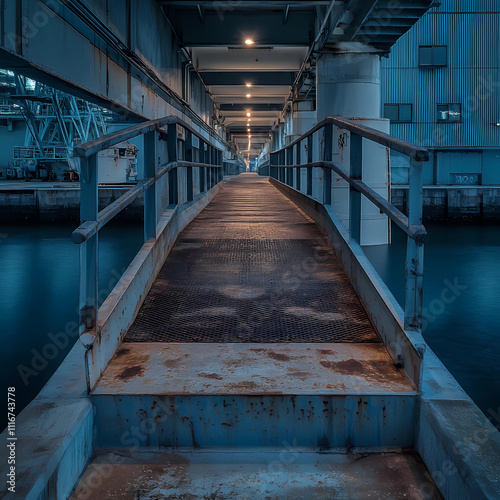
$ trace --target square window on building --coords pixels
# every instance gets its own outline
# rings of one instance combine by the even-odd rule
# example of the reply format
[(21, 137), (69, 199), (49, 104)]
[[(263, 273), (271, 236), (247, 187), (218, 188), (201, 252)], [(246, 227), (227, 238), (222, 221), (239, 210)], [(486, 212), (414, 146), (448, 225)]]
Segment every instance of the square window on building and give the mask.
[(384, 104), (384, 117), (388, 119), (392, 122), (411, 122), (412, 118), (412, 104)]
[(419, 66), (424, 67), (438, 67), (447, 66), (447, 46), (419, 46)]
[(461, 122), (461, 104), (438, 104), (437, 106), (438, 122)]

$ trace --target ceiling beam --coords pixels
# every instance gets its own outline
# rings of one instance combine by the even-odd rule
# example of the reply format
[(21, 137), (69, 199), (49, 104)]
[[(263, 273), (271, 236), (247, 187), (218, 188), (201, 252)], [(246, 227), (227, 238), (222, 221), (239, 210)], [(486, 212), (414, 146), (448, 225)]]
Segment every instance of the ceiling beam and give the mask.
[(244, 85), (249, 82), (256, 86), (289, 86), (293, 83), (294, 77), (294, 72), (286, 71), (281, 72), (273, 71), (264, 71), (260, 72), (252, 71), (219, 72), (207, 71), (203, 72), (201, 71), (204, 82), (208, 86), (239, 85)]
[(197, 10), (190, 10), (171, 8), (166, 11), (166, 15), (173, 26), (181, 44), (188, 47), (221, 46), (219, 47), (238, 46), (245, 47), (244, 42), (245, 38), (252, 38), (257, 46), (308, 46), (314, 33), (315, 12), (308, 12), (290, 11), (288, 16), (287, 23), (283, 25), (283, 15), (282, 11), (253, 10), (245, 12), (236, 9), (225, 12), (223, 16), (218, 11), (209, 10), (204, 6), (203, 15), (203, 21), (201, 21)]
[(249, 103), (242, 104), (238, 103), (232, 104), (226, 104), (222, 103), (224, 104), (220, 104), (220, 111), (243, 111), (250, 110), (250, 112), (269, 111), (281, 111), (283, 107), (283, 104), (276, 103), (272, 104), (264, 104), (266, 103), (254, 104)]
[(163, 6), (190, 7), (201, 5), (206, 8), (222, 9), (222, 8), (234, 10), (239, 7), (261, 8), (268, 8), (272, 9), (285, 7), (288, 5), (298, 8), (298, 7), (309, 8), (319, 5), (328, 5), (330, 0), (252, 0), (240, 0), (236, 1), (232, 0), (214, 2), (213, 0), (206, 0), (202, 1), (196, 0), (157, 0), (157, 3)]

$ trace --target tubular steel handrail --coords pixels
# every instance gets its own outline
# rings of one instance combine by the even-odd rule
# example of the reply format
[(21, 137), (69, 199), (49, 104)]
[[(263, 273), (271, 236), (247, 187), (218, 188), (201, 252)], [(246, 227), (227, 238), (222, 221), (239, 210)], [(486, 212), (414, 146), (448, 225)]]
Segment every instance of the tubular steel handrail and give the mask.
[[(98, 233), (101, 228), (144, 192), (144, 240), (156, 239), (157, 218), (156, 183), (168, 173), (168, 206), (177, 206), (180, 201), (180, 188), (184, 189), (181, 202), (189, 202), (194, 200), (194, 191), (193, 168), (199, 168), (199, 194), (204, 193), (223, 180), (223, 151), (210, 142), (180, 118), (174, 115), (138, 124), (74, 147), (74, 156), (80, 158), (81, 214), (81, 224), (73, 233), (73, 241), (80, 245), (80, 297), (79, 301), (80, 323), (80, 336), (85, 333), (90, 333), (91, 340), (84, 345), (88, 350), (91, 346), (97, 330), (98, 298)], [(116, 144), (144, 134), (144, 178), (117, 200), (99, 212), (98, 207), (98, 186), (97, 163), (98, 153)], [(158, 139), (167, 139), (167, 162), (160, 164), (157, 148)], [(185, 140), (185, 160), (178, 159), (178, 135)], [(193, 162), (193, 137), (198, 138), (199, 161)], [(179, 183), (177, 174), (180, 169), (185, 169), (185, 183)]]
[(104, 150), (114, 145), (124, 141), (152, 131), (160, 129), (167, 125), (177, 124), (196, 136), (202, 140), (202, 136), (186, 122), (180, 118), (175, 116), (166, 117), (139, 123), (135, 125), (106, 135), (80, 145), (74, 147), (74, 156), (81, 157), (87, 157)]
[[(422, 163), (429, 161), (429, 154), (427, 150), (396, 138), (374, 129), (343, 118), (327, 117), (290, 144), (270, 154), (269, 165), (262, 166), (261, 171), (294, 189), (301, 191), (301, 169), (306, 169), (307, 173), (306, 179), (305, 194), (312, 197), (313, 168), (321, 168), (323, 172), (323, 205), (332, 205), (332, 172), (334, 172), (349, 184), (349, 237), (352, 242), (360, 243), (361, 229), (361, 196), (365, 197), (407, 234), (406, 277), (406, 299), (404, 311), (404, 319), (405, 329), (420, 332), (422, 323), (423, 267), (423, 245), (427, 233), (422, 223)], [(363, 138), (408, 156), (410, 160), (409, 175), (409, 198), (408, 217), (386, 200), (362, 180), (363, 164)], [(350, 169), (349, 173), (340, 165), (332, 161), (333, 153), (333, 126), (350, 132)], [(321, 161), (313, 161), (313, 137), (315, 133), (323, 133), (323, 145)], [(303, 153), (302, 140), (307, 142), (307, 163), (300, 162)]]
[(399, 152), (420, 162), (425, 162), (429, 161), (429, 152), (424, 148), (409, 143), (367, 126), (363, 126), (348, 119), (335, 117), (326, 117), (308, 131), (288, 145), (272, 153), (278, 153), (292, 147), (321, 129), (328, 125), (334, 125), (362, 137)]

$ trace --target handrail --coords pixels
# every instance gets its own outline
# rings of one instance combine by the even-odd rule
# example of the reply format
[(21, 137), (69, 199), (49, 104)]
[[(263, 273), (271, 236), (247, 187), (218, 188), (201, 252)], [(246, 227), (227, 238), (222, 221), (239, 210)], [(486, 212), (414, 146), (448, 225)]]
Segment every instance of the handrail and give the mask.
[(300, 137), (284, 147), (271, 153), (278, 153), (292, 147), (319, 130), (326, 125), (331, 124), (342, 128), (362, 137), (411, 157), (419, 162), (425, 162), (429, 161), (429, 153), (426, 149), (401, 140), (393, 137), (387, 134), (370, 127), (364, 126), (344, 118), (332, 117), (326, 117), (307, 132)]
[(321, 161), (311, 163), (294, 165), (270, 165), (271, 169), (277, 167), (286, 169), (303, 168), (328, 168), (332, 170), (349, 183), (354, 189), (362, 194), (393, 221), (411, 238), (419, 243), (423, 243), (427, 234), (423, 225), (409, 225), (408, 218), (399, 210), (393, 205), (386, 200), (369, 186), (360, 180), (353, 179), (342, 166), (334, 162)]
[[(124, 129), (111, 133), (99, 138), (89, 141), (74, 148), (74, 156), (85, 158), (93, 155), (123, 141), (142, 135), (155, 130), (159, 130), (166, 125), (176, 124), (180, 125), (200, 139), (206, 141), (204, 137), (192, 127), (179, 117), (172, 115), (165, 117), (140, 123)], [(219, 151), (222, 151), (221, 148), (213, 147)]]
[(186, 167), (213, 168), (224, 168), (220, 165), (180, 161), (175, 161), (167, 164), (155, 172), (155, 176), (141, 181), (125, 193), (112, 203), (98, 213), (97, 221), (91, 221), (82, 223), (72, 234), (73, 243), (80, 244), (85, 242), (113, 218), (137, 198), (141, 194), (167, 173), (175, 168)]

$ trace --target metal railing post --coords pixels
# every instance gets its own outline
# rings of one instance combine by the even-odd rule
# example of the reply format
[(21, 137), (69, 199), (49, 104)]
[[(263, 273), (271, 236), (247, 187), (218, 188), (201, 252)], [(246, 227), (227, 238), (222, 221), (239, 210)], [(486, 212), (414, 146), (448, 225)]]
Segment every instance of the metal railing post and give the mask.
[[(307, 137), (307, 163), (312, 163), (313, 159), (313, 133)], [(306, 194), (312, 197), (312, 183), (313, 171), (312, 167), (307, 167), (307, 177)]]
[[(186, 188), (187, 192), (186, 195), (186, 199), (188, 202), (193, 200), (194, 193), (193, 192), (193, 168), (189, 165), (186, 169)], [(193, 160), (192, 131), (186, 130), (185, 155), (185, 160), (188, 162), (192, 162)]]
[[(350, 238), (360, 244), (361, 238), (361, 193), (355, 189), (351, 184), (349, 187), (349, 222)], [(351, 133), (350, 144), (350, 176), (352, 179), (361, 180), (362, 176), (362, 144), (363, 138), (357, 134)]]
[[(286, 170), (286, 184), (293, 187), (293, 181), (292, 176), (293, 172), (292, 169), (288, 168)], [(287, 151), (287, 159), (286, 164), (289, 165), (293, 165), (293, 147), (289, 147), (286, 151)]]
[[(206, 178), (205, 173), (206, 168), (200, 167), (199, 169), (199, 173), (200, 193), (201, 193), (205, 192), (206, 188), (205, 181)], [(205, 163), (205, 142), (200, 139), (199, 142), (199, 162), (201, 163)]]
[[(80, 249), (80, 283), (79, 312), (80, 334), (86, 331), (96, 330), (97, 325), (98, 297), (98, 231), (81, 244)], [(80, 190), (80, 215), (81, 223), (90, 222), (97, 224), (98, 216), (98, 188), (97, 153), (86, 158), (82, 158), (81, 163)]]
[[(286, 166), (286, 151), (285, 149), (281, 151), (281, 158), (280, 165), (284, 166), (285, 164)], [(286, 185), (286, 170), (285, 168), (281, 168), (281, 182), (285, 183)]]
[[(157, 221), (156, 210), (156, 183), (153, 183), (150, 187), (145, 190), (144, 197), (144, 239), (147, 241), (152, 238), (156, 238), (156, 225)], [(156, 150), (156, 131), (145, 133), (144, 138), (144, 178), (147, 179), (155, 177), (157, 159)]]
[[(422, 319), (423, 277), (423, 268), (424, 248), (423, 243), (416, 241), (408, 236), (407, 241), (407, 252), (405, 268), (406, 280), (406, 298), (404, 319), (405, 329), (421, 331)], [(422, 225), (422, 163), (410, 157), (409, 180), (409, 192), (408, 227)]]
[[(296, 164), (299, 165), (301, 164), (301, 146), (302, 142), (300, 140), (296, 145)], [(300, 167), (296, 167), (296, 188), (299, 192), (301, 189), (301, 171)]]
[[(331, 124), (327, 124), (324, 129), (324, 145), (323, 160), (331, 162), (333, 157), (332, 152), (333, 142), (333, 127)], [(323, 168), (324, 185), (323, 196), (323, 204), (327, 205), (331, 205), (332, 183), (332, 173), (331, 169), (327, 168)]]
[[(168, 125), (167, 130), (167, 145), (168, 161), (173, 162), (177, 160), (177, 124), (173, 123)], [(171, 170), (168, 174), (169, 188), (169, 205), (178, 205), (178, 195), (177, 168)]]

